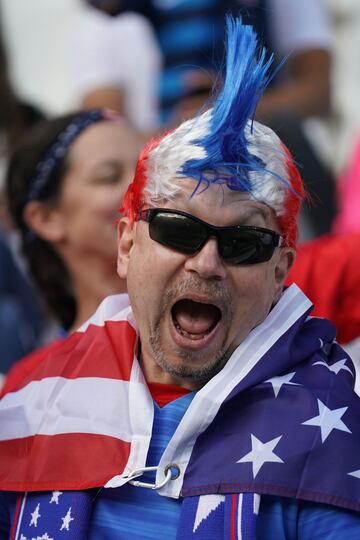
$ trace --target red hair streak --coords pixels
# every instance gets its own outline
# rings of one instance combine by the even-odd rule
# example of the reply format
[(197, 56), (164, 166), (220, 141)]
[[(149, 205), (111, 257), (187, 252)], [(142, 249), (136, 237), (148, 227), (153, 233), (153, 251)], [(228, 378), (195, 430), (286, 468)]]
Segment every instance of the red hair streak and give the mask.
[(145, 201), (144, 190), (148, 180), (147, 169), (147, 161), (151, 153), (159, 144), (164, 137), (169, 134), (169, 130), (159, 136), (153, 138), (146, 144), (139, 157), (136, 166), (133, 180), (129, 186), (126, 192), (119, 211), (122, 214), (130, 218), (132, 223), (135, 221), (140, 210)]
[(284, 212), (277, 219), (281, 232), (284, 236), (285, 244), (289, 247), (295, 247), (297, 241), (298, 231), (297, 219), (299, 214), (301, 203), (305, 196), (305, 193), (302, 180), (298, 169), (295, 164), (292, 156), (287, 147), (283, 144), (283, 148), (286, 156), (286, 162), (289, 180), (291, 187), (287, 193), (284, 204)]

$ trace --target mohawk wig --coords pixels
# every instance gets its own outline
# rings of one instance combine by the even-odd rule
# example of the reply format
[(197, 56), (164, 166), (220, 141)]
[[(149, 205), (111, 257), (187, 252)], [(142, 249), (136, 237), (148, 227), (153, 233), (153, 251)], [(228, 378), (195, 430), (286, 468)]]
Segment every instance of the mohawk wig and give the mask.
[(223, 88), (211, 109), (182, 124), (175, 130), (149, 142), (139, 157), (134, 178), (125, 196), (122, 211), (134, 220), (142, 206), (156, 201), (173, 199), (181, 189), (182, 182), (195, 178), (194, 194), (202, 185), (204, 189), (212, 184), (223, 184), (230, 190), (247, 192), (253, 200), (265, 203), (274, 210), (287, 245), (295, 245), (297, 233), (296, 219), (304, 193), (301, 178), (289, 152), (274, 132), (269, 128), (253, 120), (257, 104), (270, 80), (269, 70), (273, 59), (266, 60), (265, 48), (259, 50), (257, 37), (251, 26), (242, 25), (241, 20), (227, 17), (227, 50), (226, 75)]

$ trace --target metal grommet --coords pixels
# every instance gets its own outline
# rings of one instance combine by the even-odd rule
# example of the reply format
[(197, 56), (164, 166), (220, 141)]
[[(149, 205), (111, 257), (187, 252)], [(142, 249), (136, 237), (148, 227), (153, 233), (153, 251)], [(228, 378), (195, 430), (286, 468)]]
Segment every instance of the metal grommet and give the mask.
[(164, 470), (164, 473), (166, 476), (169, 470), (171, 472), (171, 476), (170, 480), (175, 480), (179, 477), (181, 473), (180, 469), (178, 465), (174, 463), (170, 463), (172, 464), (167, 465)]

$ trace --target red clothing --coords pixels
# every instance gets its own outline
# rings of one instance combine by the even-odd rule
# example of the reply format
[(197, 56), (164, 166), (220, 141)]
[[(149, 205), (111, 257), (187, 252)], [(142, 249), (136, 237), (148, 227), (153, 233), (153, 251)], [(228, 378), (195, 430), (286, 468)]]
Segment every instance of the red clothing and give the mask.
[(58, 339), (26, 356), (16, 363), (9, 372), (6, 377), (4, 385), (0, 393), (0, 398), (4, 395), (15, 390), (24, 385), (24, 381), (31, 377), (32, 374), (36, 367), (40, 365), (43, 360), (45, 360), (49, 353), (55, 350), (63, 343), (64, 339)]
[(299, 247), (296, 261), (288, 276), (287, 284), (296, 283), (310, 299), (314, 304), (313, 315), (329, 318), (337, 328), (337, 340), (342, 343), (347, 343), (360, 336), (360, 234), (345, 234), (343, 235), (328, 235), (302, 245)]
[(154, 401), (161, 407), (162, 407), (175, 400), (191, 392), (190, 390), (175, 385), (171, 385), (158, 383), (148, 383), (149, 390)]
[[(24, 381), (31, 377), (33, 372), (50, 353), (56, 350), (59, 345), (63, 343), (63, 339), (59, 339), (41, 348), (20, 360), (10, 371), (7, 376), (0, 395), (0, 398), (7, 393), (16, 390), (24, 385)], [(153, 398), (160, 407), (162, 407), (178, 398), (190, 393), (188, 389), (173, 385), (169, 385), (157, 383), (148, 383), (149, 390)]]

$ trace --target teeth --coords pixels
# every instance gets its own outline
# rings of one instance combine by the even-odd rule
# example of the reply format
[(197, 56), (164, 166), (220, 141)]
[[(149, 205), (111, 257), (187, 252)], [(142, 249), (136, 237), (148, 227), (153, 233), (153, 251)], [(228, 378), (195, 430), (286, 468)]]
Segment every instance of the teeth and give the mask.
[(178, 332), (185, 337), (189, 339), (195, 340), (199, 340), (206, 336), (207, 335), (212, 331), (213, 327), (210, 327), (209, 330), (202, 334), (192, 334), (182, 329), (178, 322), (175, 320), (174, 319), (174, 324)]

